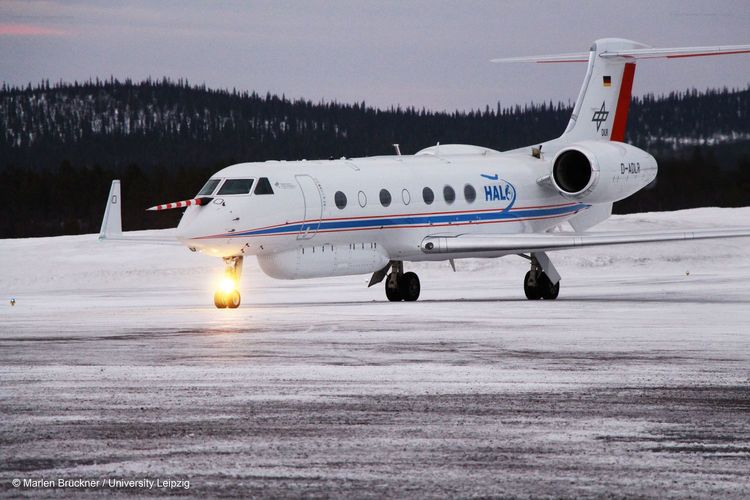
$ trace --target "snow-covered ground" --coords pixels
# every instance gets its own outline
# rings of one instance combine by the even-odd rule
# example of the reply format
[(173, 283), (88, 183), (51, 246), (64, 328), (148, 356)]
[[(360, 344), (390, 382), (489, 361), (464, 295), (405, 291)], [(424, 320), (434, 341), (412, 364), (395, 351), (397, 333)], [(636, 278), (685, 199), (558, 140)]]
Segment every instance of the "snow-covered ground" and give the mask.
[[(0, 494), (61, 494), (53, 489), (14, 488), (10, 480), (71, 478), (188, 479), (192, 495), (483, 496), (750, 496), (750, 238), (586, 249), (551, 254), (564, 279), (558, 301), (526, 302), (520, 283), (529, 263), (521, 258), (459, 261), (454, 274), (447, 263), (406, 265), (420, 274), (423, 291), (419, 303), (386, 303), (382, 286), (367, 289), (368, 276), (281, 282), (264, 276), (253, 261), (246, 263), (242, 284), (243, 306), (237, 310), (216, 310), (211, 295), (222, 269), (221, 262), (178, 247), (101, 243), (92, 236), (0, 240), (0, 418)], [(615, 217), (596, 230), (665, 229), (750, 225), (750, 209), (706, 209)], [(164, 494), (164, 490), (136, 488), (126, 492)], [(80, 488), (61, 493), (80, 497)]]

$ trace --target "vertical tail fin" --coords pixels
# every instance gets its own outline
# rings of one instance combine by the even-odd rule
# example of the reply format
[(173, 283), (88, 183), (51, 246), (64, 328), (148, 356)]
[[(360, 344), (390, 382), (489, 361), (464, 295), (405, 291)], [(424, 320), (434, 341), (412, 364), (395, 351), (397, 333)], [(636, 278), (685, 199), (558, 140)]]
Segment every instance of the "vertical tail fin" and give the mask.
[(637, 42), (620, 39), (602, 39), (594, 43), (588, 57), (588, 68), (571, 117), (567, 127), (561, 138), (571, 142), (582, 140), (603, 140), (624, 141), (625, 133), (635, 71), (635, 60), (623, 57), (611, 58), (603, 58), (601, 55), (616, 50), (628, 50), (645, 48), (646, 46)]
[(670, 59), (692, 57), (750, 53), (750, 45), (666, 48), (652, 48), (639, 42), (616, 38), (604, 38), (596, 41), (592, 46), (589, 53), (579, 53), (496, 59), (492, 62), (509, 63), (523, 62), (546, 63), (577, 63), (588, 62), (588, 68), (572, 114), (567, 127), (562, 136), (544, 144), (546, 152), (563, 144), (585, 140), (601, 140), (624, 141), (636, 61), (640, 59), (665, 58)]

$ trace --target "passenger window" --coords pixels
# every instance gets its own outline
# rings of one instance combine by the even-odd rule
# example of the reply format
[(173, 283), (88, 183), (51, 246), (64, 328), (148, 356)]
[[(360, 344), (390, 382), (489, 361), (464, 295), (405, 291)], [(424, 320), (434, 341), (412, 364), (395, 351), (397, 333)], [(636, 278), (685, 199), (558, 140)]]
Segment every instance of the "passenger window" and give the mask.
[(446, 203), (450, 205), (451, 204), (455, 201), (455, 193), (454, 189), (450, 186), (446, 185), (443, 190), (443, 192), (444, 198)]
[(388, 190), (384, 189), (381, 189), (379, 196), (380, 196), (380, 201), (381, 203), (384, 207), (388, 207), (391, 203), (391, 196)]
[(245, 194), (249, 194), (251, 190), (253, 182), (253, 179), (227, 179), (223, 184), (216, 195), (226, 195)]
[(364, 208), (366, 206), (367, 202), (367, 198), (364, 192), (363, 191), (359, 191), (358, 194), (358, 199), (360, 206)]
[(263, 195), (274, 194), (271, 184), (268, 178), (264, 177), (260, 177), (253, 194), (259, 195)]
[(464, 187), (464, 193), (465, 199), (468, 203), (472, 203), (475, 201), (476, 197), (476, 193), (475, 189), (472, 185), (468, 184), (467, 183)]
[(425, 187), (422, 193), (424, 202), (428, 205), (432, 204), (434, 200), (434, 194), (433, 192), (429, 187)]
[(335, 194), (334, 199), (336, 205), (338, 209), (343, 209), (346, 207), (347, 203), (347, 199), (346, 195), (342, 192), (338, 190)]
[(402, 200), (404, 204), (405, 205), (409, 205), (411, 198), (409, 191), (407, 189), (403, 189), (402, 192)]
[(198, 194), (198, 196), (207, 196), (212, 194), (219, 183), (221, 179), (210, 179), (201, 189)]

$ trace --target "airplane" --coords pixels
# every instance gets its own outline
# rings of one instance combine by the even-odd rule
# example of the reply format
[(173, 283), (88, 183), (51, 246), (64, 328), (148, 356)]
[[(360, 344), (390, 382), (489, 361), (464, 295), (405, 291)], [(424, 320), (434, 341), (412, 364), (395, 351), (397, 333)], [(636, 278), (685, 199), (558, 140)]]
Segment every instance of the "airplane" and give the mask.
[[(667, 48), (655, 48), (626, 39), (608, 38), (596, 40), (588, 52), (492, 60), (499, 63), (588, 63), (585, 76), (568, 125), (559, 138), (504, 152), (479, 146), (439, 143), (411, 155), (397, 155), (331, 160), (271, 161), (234, 164), (214, 173), (194, 198), (156, 206), (148, 210), (185, 209), (176, 230), (159, 230), (148, 236), (122, 232), (120, 181), (113, 181), (98, 239), (177, 244), (224, 260), (224, 282), (213, 294), (216, 308), (237, 308), (241, 301), (239, 283), (245, 256), (255, 256), (262, 271), (276, 279), (292, 279), (371, 274), (369, 287), (384, 281), (388, 301), (417, 301), (422, 286), (416, 273), (405, 270), (405, 263), (424, 261), (450, 261), (466, 258), (493, 258), (519, 254), (531, 265), (522, 282), (528, 300), (553, 300), (558, 297), (561, 277), (548, 254), (554, 251), (594, 246), (750, 236), (750, 228), (683, 231), (597, 232), (587, 231), (611, 216), (612, 204), (639, 191), (656, 179), (658, 164), (650, 153), (623, 142), (636, 63), (639, 59), (692, 57), (750, 53), (750, 45)], [(573, 230), (559, 231), (565, 221)]]

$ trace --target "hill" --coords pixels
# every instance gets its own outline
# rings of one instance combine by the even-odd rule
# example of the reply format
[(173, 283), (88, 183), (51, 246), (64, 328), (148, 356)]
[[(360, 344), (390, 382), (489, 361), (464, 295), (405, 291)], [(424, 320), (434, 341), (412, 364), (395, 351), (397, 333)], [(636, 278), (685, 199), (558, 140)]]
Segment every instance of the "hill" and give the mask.
[[(558, 136), (566, 125), (572, 109), (564, 103), (531, 104), (452, 113), (410, 108), (374, 109), (363, 102), (352, 104), (287, 99), (283, 96), (211, 89), (181, 81), (122, 82), (111, 80), (14, 88), (4, 85), (0, 91), (0, 200), (7, 216), (0, 219), (0, 237), (53, 235), (96, 231), (110, 179), (116, 176), (124, 178), (125, 225), (132, 229), (174, 225), (177, 214), (144, 214), (143, 207), (193, 194), (211, 172), (233, 162), (390, 154), (394, 142), (407, 154), (437, 142), (474, 144), (505, 150)], [(626, 140), (655, 154), (662, 165), (658, 185), (618, 205), (618, 211), (664, 210), (709, 205), (735, 206), (750, 203), (750, 159), (750, 89), (676, 92), (665, 96), (647, 96), (633, 100)]]
[[(502, 150), (509, 149), (558, 136), (567, 124), (572, 108), (562, 103), (545, 103), (503, 108), (499, 105), (481, 110), (449, 113), (407, 108), (376, 109), (360, 103), (294, 101), (274, 95), (210, 89), (167, 80), (136, 82), (111, 80), (49, 86), (48, 81), (34, 88), (1, 88), (0, 95), (0, 167), (11, 165), (43, 169), (58, 166), (62, 160), (82, 164), (116, 167), (134, 163), (143, 166), (207, 166), (234, 161), (251, 161), (391, 154), (393, 143), (401, 143), (403, 152), (412, 152), (438, 142), (476, 144)], [(750, 88), (742, 90), (717, 90), (676, 92), (663, 97), (647, 96), (633, 100), (629, 121), (627, 141), (663, 155), (693, 146), (709, 146), (750, 140)]]

